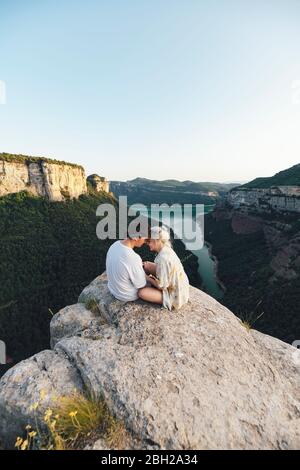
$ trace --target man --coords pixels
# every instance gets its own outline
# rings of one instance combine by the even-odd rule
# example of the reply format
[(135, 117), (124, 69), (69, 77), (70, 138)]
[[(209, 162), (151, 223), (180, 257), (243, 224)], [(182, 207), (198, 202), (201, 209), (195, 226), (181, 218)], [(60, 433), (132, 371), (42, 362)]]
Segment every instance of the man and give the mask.
[(132, 238), (114, 242), (108, 250), (106, 260), (106, 269), (108, 280), (108, 288), (112, 295), (119, 300), (124, 301), (133, 301), (138, 299), (138, 291), (147, 285), (146, 277), (141, 258), (133, 249), (141, 247), (146, 242), (146, 238)]

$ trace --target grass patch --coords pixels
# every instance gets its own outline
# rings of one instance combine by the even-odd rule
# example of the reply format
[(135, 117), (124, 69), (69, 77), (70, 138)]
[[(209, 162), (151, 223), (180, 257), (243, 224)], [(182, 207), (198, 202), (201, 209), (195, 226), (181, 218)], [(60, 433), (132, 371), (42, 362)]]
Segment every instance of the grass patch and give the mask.
[[(130, 434), (126, 429), (124, 423), (116, 419), (111, 413), (103, 397), (96, 397), (90, 394), (86, 396), (75, 391), (72, 395), (58, 398), (53, 407), (46, 410), (43, 418), (45, 430), (42, 431), (36, 419), (36, 429), (33, 429), (30, 425), (26, 426), (26, 438), (18, 437), (14, 446), (20, 450), (59, 450), (82, 449), (88, 444), (94, 442), (98, 439), (102, 438), (110, 449), (124, 449), (130, 438)], [(37, 410), (41, 403), (37, 403), (33, 405), (33, 409)]]
[(241, 316), (240, 321), (242, 326), (243, 326), (249, 331), (252, 329), (256, 321), (263, 316), (264, 312), (260, 313), (257, 317), (254, 317), (254, 312), (251, 312), (251, 313), (243, 317), (244, 316)]
[(96, 314), (100, 315), (101, 314), (97, 301), (94, 299), (88, 299), (85, 303), (85, 305), (86, 309), (90, 311), (94, 314), (96, 315)]

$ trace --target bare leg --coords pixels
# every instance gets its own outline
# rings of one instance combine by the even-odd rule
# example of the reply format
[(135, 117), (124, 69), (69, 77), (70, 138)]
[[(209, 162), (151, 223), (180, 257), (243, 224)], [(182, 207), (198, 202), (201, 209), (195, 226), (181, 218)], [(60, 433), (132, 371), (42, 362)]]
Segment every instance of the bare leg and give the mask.
[(163, 301), (163, 296), (162, 291), (153, 287), (144, 287), (138, 291), (139, 298), (145, 301), (162, 305)]

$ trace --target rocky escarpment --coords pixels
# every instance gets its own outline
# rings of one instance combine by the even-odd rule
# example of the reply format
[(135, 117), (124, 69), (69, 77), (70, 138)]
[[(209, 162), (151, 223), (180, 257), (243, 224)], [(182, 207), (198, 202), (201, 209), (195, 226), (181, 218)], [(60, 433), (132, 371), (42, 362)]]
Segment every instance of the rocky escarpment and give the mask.
[[(77, 304), (66, 307), (55, 315), (51, 323), (51, 351), (44, 351), (22, 362), (7, 372), (0, 382), (0, 434), (2, 441), (7, 447), (12, 446), (17, 435), (21, 433), (25, 424), (35, 422), (30, 406), (39, 399), (42, 389), (46, 400), (37, 413), (42, 413), (56, 395), (66, 395), (73, 389), (87, 389), (97, 394), (103, 394), (112, 413), (125, 421), (127, 429), (149, 444), (164, 449), (295, 449), (300, 447), (300, 360), (298, 351), (289, 345), (253, 330), (248, 331), (232, 313), (206, 294), (195, 288), (191, 288), (189, 303), (178, 312), (172, 312), (140, 301), (125, 303), (115, 300), (108, 291), (106, 276), (101, 275), (82, 291)], [(90, 310), (91, 300), (96, 309)]]
[(265, 212), (275, 211), (282, 212), (286, 211), (300, 213), (300, 186), (280, 186), (282, 187), (260, 188), (248, 188), (242, 187), (233, 189), (227, 194), (227, 202), (235, 208), (239, 208), (245, 206), (252, 207), (261, 212)]
[(300, 164), (297, 164), (292, 167), (285, 170), (281, 171), (270, 177), (258, 178), (243, 185), (232, 189), (227, 196), (228, 203), (235, 208), (239, 208), (244, 206), (248, 207), (252, 207), (263, 213), (281, 212), (291, 212), (300, 213)]
[(87, 187), (84, 169), (80, 166), (48, 159), (6, 154), (0, 154), (0, 197), (12, 193), (16, 193), (25, 190), (37, 196), (44, 196), (53, 201), (61, 201), (70, 198), (77, 198), (82, 194), (87, 193)]
[(91, 184), (93, 188), (96, 192), (100, 192), (103, 191), (108, 193), (109, 191), (109, 181), (104, 177), (100, 176), (96, 174), (92, 174), (87, 177), (87, 181)]

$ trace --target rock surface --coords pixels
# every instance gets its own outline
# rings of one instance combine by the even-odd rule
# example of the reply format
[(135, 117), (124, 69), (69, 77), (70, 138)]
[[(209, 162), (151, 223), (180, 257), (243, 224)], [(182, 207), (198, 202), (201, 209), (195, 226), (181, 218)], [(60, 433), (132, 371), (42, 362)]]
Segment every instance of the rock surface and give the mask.
[[(191, 287), (189, 303), (178, 312), (172, 312), (140, 301), (124, 303), (115, 300), (108, 291), (106, 276), (102, 275), (95, 279), (79, 296), (79, 304), (62, 309), (53, 319), (51, 326), (53, 350), (44, 352), (15, 366), (0, 380), (0, 436), (7, 446), (12, 442), (8, 438), (20, 433), (20, 426), (31, 418), (27, 408), (35, 401), (41, 388), (46, 388), (49, 396), (58, 390), (62, 394), (84, 385), (95, 393), (103, 393), (113, 414), (124, 420), (127, 428), (149, 445), (164, 449), (295, 449), (300, 448), (300, 364), (298, 351), (289, 345), (253, 330), (248, 331), (230, 311), (203, 292)], [(51, 373), (36, 365), (37, 358), (49, 355)], [(98, 303), (97, 314), (88, 313), (86, 307), (91, 299)]]
[(93, 187), (97, 192), (103, 191), (108, 193), (109, 191), (109, 181), (104, 177), (102, 177), (96, 174), (92, 174), (87, 177), (87, 180)]
[(16, 193), (24, 190), (28, 191), (37, 196), (44, 196), (53, 201), (61, 201), (70, 198), (77, 198), (82, 194), (87, 193), (86, 177), (83, 168), (73, 165), (55, 163), (51, 163), (41, 160), (37, 162), (26, 162), (25, 157), (23, 161), (8, 161), (2, 160), (0, 155), (0, 197), (12, 193)]
[(300, 212), (300, 190), (299, 186), (283, 186), (263, 189), (261, 188), (247, 188), (243, 187), (235, 188), (228, 193), (226, 197), (227, 201), (235, 208), (239, 208), (243, 206), (254, 206), (257, 210), (266, 211), (274, 210), (281, 212)]
[[(75, 390), (82, 391), (83, 384), (80, 376), (76, 370), (64, 355), (50, 350), (45, 350), (28, 359), (21, 362), (7, 372), (2, 378), (0, 382), (0, 440), (6, 447), (13, 448), (17, 436), (23, 435), (25, 427), (29, 424), (36, 428), (36, 418), (40, 425), (43, 425), (42, 417), (45, 410), (52, 405), (57, 397), (71, 394)], [(31, 408), (34, 404), (39, 404), (35, 411)]]
[(87, 309), (83, 302), (74, 305), (68, 306), (59, 311), (53, 318), (50, 325), (50, 337), (51, 347), (53, 348), (60, 339), (76, 335), (96, 327), (100, 325), (103, 321), (96, 312), (94, 313), (90, 310)]

